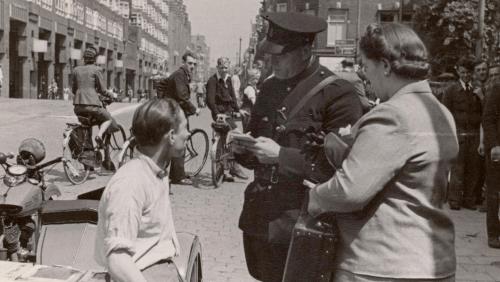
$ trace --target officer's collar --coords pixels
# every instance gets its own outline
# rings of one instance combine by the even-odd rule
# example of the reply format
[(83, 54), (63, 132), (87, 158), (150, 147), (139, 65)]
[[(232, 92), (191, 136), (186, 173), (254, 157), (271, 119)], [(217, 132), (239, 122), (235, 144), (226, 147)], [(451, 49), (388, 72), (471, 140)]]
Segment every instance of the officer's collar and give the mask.
[(301, 81), (308, 77), (312, 74), (319, 68), (320, 64), (319, 65), (319, 60), (317, 57), (313, 56), (309, 64), (303, 71), (291, 78), (289, 78), (282, 81), (284, 81), (288, 84), (296, 84)]

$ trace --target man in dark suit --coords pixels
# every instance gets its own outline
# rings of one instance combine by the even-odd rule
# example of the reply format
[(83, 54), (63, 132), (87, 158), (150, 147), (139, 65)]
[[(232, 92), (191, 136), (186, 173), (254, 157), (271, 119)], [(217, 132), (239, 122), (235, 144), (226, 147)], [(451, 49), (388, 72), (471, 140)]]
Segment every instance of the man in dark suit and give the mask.
[[(170, 98), (178, 102), (187, 117), (194, 114), (199, 114), (199, 110), (190, 100), (190, 84), (196, 64), (196, 56), (191, 52), (187, 51), (182, 57), (183, 65), (176, 71), (167, 78), (159, 82), (157, 92), (158, 98)], [(187, 177), (184, 168), (184, 157), (178, 158), (171, 158), (170, 179), (173, 184), (192, 185), (192, 180)]]
[[(274, 73), (264, 81), (252, 112), (248, 128), (255, 141), (246, 143), (235, 142), (233, 146), (237, 162), (254, 171), (254, 181), (246, 188), (243, 209), (238, 226), (243, 230), (243, 240), (248, 270), (253, 277), (262, 281), (282, 281), (282, 278), (293, 227), (297, 220), (307, 189), (303, 184), (304, 179), (317, 182), (325, 181), (333, 175), (333, 169), (326, 160), (312, 160), (300, 152), (307, 140), (307, 134), (311, 129), (315, 132), (337, 132), (341, 128), (348, 128), (356, 122), (362, 114), (361, 103), (351, 83), (340, 78), (328, 84), (304, 103), (299, 102), (311, 90), (325, 79), (335, 75), (325, 67), (319, 64), (319, 59), (312, 55), (312, 45), (316, 34), (326, 29), (326, 22), (321, 18), (301, 13), (268, 13), (263, 16), (270, 23), (266, 37), (259, 45), (260, 51), (271, 55), (271, 62)], [(303, 105), (296, 109), (297, 104)]]
[(500, 223), (498, 215), (499, 209), (500, 174), (498, 173), (500, 170), (500, 99), (500, 91), (498, 91), (500, 83), (497, 83), (486, 92), (483, 115), (484, 145), (484, 149), (486, 161), (486, 187), (487, 225), (488, 245), (492, 248), (500, 248)]
[(448, 202), (451, 209), (457, 210), (462, 207), (473, 210), (476, 209), (476, 198), (478, 194), (475, 190), (479, 189), (481, 160), (478, 151), (480, 140), (480, 131), (482, 110), (481, 99), (477, 94), (473, 92), (473, 88), (471, 79), (474, 66), (475, 59), (471, 57), (462, 57), (457, 64), (456, 69), (459, 76), (459, 80), (446, 89), (443, 95), (442, 102), (450, 111), (455, 119), (459, 144), (459, 153), (457, 161), (451, 170), (451, 177), (449, 188)]
[(112, 131), (118, 129), (117, 124), (108, 111), (103, 106), (100, 95), (116, 98), (116, 94), (109, 93), (106, 89), (103, 76), (102, 69), (95, 64), (97, 54), (97, 50), (93, 47), (87, 47), (83, 54), (84, 66), (78, 66), (73, 70), (72, 90), (75, 95), (74, 101), (73, 102), (75, 114), (79, 116), (86, 116), (96, 120), (97, 124), (95, 125), (100, 125), (99, 131), (95, 139), (98, 146), (103, 146), (103, 142), (102, 137), (108, 128)]

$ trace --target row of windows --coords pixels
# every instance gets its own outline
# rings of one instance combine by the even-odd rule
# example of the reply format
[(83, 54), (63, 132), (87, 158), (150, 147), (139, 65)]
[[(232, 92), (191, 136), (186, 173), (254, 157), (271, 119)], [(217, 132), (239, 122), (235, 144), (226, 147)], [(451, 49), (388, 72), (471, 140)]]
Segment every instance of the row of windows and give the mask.
[[(327, 24), (328, 22), (327, 37), (327, 46), (331, 47), (336, 46), (338, 42), (344, 42), (347, 38), (347, 30), (349, 19), (349, 9), (339, 9), (340, 7), (328, 9)], [(384, 10), (380, 11), (381, 7), (379, 7), (379, 11), (377, 11), (377, 17), (379, 22), (394, 22), (399, 20), (399, 14), (397, 10)], [(287, 12), (288, 8), (287, 3), (276, 3), (276, 12)], [(304, 12), (306, 13), (315, 15), (317, 13), (315, 11), (310, 9), (309, 3), (306, 2)], [(410, 22), (412, 18), (412, 15), (408, 13), (404, 13), (402, 19), (405, 22)], [(269, 7), (271, 11), (273, 7)]]

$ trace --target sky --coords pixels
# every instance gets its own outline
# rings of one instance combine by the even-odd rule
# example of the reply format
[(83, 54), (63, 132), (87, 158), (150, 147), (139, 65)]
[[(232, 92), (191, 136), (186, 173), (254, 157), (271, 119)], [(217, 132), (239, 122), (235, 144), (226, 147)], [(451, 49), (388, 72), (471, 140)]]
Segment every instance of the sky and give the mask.
[(231, 65), (237, 64), (237, 54), (239, 50), (239, 38), (242, 37), (242, 53), (247, 49), (251, 28), (251, 22), (254, 22), (260, 6), (260, 0), (184, 0), (191, 23), (192, 35), (198, 34), (205, 35), (207, 43), (210, 48), (210, 66), (214, 67), (217, 58), (223, 56), (228, 57), (231, 61)]

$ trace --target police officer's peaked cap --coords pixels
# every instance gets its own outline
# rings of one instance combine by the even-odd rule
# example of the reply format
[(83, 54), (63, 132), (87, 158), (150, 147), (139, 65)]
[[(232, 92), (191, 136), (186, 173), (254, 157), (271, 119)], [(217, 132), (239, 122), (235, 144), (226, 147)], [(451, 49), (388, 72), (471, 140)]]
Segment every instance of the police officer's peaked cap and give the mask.
[(327, 25), (325, 20), (315, 16), (303, 13), (279, 13), (265, 13), (261, 16), (269, 22), (269, 28), (265, 39), (259, 43), (260, 50), (265, 53), (276, 54), (280, 54), (288, 52), (300, 46), (313, 41), (316, 34), (326, 29)]

